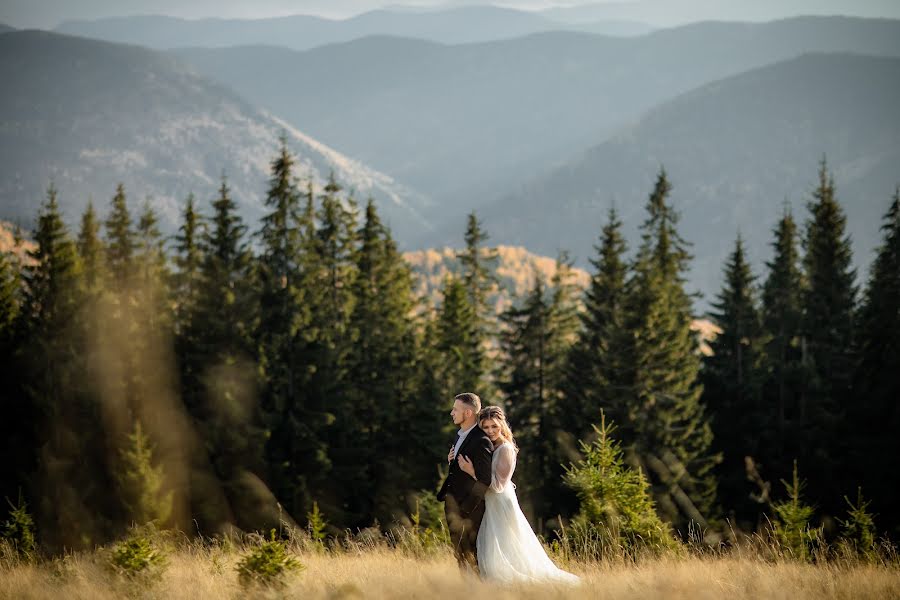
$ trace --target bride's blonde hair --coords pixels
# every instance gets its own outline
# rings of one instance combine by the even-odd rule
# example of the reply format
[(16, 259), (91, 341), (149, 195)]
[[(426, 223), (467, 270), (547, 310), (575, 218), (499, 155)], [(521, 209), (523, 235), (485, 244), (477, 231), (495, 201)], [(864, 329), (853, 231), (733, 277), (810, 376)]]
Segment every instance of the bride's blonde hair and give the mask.
[(479, 426), (484, 420), (491, 419), (497, 421), (500, 426), (500, 437), (506, 441), (511, 443), (518, 453), (518, 447), (515, 441), (513, 434), (506, 418), (505, 413), (501, 407), (497, 406), (488, 406), (479, 411), (478, 417)]

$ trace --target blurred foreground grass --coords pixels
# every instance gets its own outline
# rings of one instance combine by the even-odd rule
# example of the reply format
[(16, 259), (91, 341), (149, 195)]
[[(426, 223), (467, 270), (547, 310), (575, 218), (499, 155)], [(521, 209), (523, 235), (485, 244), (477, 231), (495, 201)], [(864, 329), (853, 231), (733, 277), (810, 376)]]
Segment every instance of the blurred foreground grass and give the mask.
[(151, 577), (126, 578), (109, 567), (110, 550), (70, 554), (62, 557), (29, 562), (17, 560), (7, 554), (0, 562), (0, 598), (44, 598), (97, 599), (131, 597), (168, 599), (189, 598), (307, 598), (311, 599), (372, 598), (466, 599), (471, 598), (572, 598), (623, 599), (652, 598), (682, 599), (745, 598), (823, 599), (832, 598), (900, 598), (900, 568), (895, 564), (868, 564), (857, 561), (833, 561), (817, 564), (742, 555), (740, 551), (704, 555), (686, 554), (629, 561), (572, 562), (559, 565), (583, 577), (583, 586), (573, 589), (534, 585), (498, 587), (461, 574), (448, 551), (440, 550), (417, 554), (395, 548), (375, 547), (336, 552), (297, 548), (290, 551), (305, 567), (288, 574), (280, 587), (242, 587), (235, 567), (248, 549), (230, 544), (186, 543), (170, 548), (164, 565)]

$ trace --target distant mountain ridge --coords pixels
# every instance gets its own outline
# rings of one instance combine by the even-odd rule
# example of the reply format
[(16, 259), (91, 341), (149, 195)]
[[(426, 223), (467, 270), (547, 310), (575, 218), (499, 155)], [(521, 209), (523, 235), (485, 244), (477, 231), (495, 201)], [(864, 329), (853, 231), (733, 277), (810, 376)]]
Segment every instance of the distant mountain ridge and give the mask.
[(0, 217), (30, 224), (50, 182), (55, 182), (66, 218), (73, 222), (91, 197), (102, 213), (118, 182), (123, 182), (135, 208), (149, 195), (167, 231), (175, 229), (185, 197), (193, 191), (202, 207), (215, 195), (223, 170), (243, 216), (252, 221), (262, 214), (270, 163), (278, 151), (281, 132), (298, 158), (297, 176), (311, 176), (320, 183), (333, 171), (338, 181), (363, 201), (369, 194), (378, 201), (384, 218), (401, 236), (431, 228), (422, 213), (428, 200), (388, 177), (336, 151), (284, 121), (255, 108), (233, 92), (186, 69), (174, 57), (133, 46), (118, 45), (39, 31), (24, 31), (0, 35), (0, 77), (7, 85), (0, 102)]
[[(788, 201), (799, 224), (805, 223), (820, 159), (825, 155), (836, 182), (837, 196), (848, 216), (848, 230), (853, 240), (859, 283), (867, 277), (865, 269), (880, 238), (880, 220), (900, 179), (900, 59), (840, 54), (811, 54), (713, 82), (658, 106), (634, 124), (545, 177), (540, 177), (482, 212), (485, 226), (497, 243), (526, 244), (537, 254), (567, 247), (581, 264), (594, 254), (593, 247), (611, 205), (617, 206), (632, 252), (638, 244), (638, 225), (645, 219), (644, 207), (660, 167), (664, 166), (673, 187), (671, 200), (682, 217), (680, 230), (695, 256), (689, 282), (691, 289), (704, 291), (706, 306), (721, 287), (721, 267), (739, 231), (758, 275), (763, 273), (762, 261), (770, 259), (771, 232)], [(448, 238), (454, 233), (448, 226), (437, 238)]]
[[(813, 51), (900, 56), (900, 21), (816, 17), (757, 24), (735, 23), (704, 23), (660, 31), (635, 38), (616, 38), (569, 32), (542, 33), (506, 41), (452, 46), (399, 38), (375, 37), (298, 52), (277, 48), (184, 49), (174, 52), (209, 77), (228, 84), (244, 96), (335, 147), (433, 197), (454, 216), (484, 205), (595, 145), (658, 104), (706, 83)], [(420, 245), (432, 245), (432, 240), (422, 239)]]
[(54, 30), (63, 33), (122, 43), (131, 43), (157, 49), (168, 49), (184, 47), (225, 47), (262, 44), (304, 50), (328, 44), (341, 43), (368, 36), (379, 35), (413, 38), (447, 44), (463, 44), (514, 38), (539, 32), (563, 30), (620, 35), (637, 35), (651, 31), (650, 27), (639, 23), (615, 21), (611, 22), (565, 23), (549, 19), (536, 13), (493, 6), (467, 6), (440, 10), (410, 11), (386, 9), (374, 10), (346, 19), (329, 19), (316, 16), (302, 15), (256, 19), (201, 19), (191, 20), (159, 15), (68, 21), (62, 23)]

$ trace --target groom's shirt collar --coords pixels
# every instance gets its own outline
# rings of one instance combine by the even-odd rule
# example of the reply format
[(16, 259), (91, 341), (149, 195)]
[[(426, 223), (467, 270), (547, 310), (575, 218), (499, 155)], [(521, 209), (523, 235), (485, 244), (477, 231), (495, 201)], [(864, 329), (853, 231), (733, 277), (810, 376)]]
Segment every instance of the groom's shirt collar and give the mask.
[(460, 429), (458, 433), (459, 436), (454, 450), (454, 456), (457, 456), (460, 449), (464, 441), (469, 433), (474, 429), (477, 423), (465, 430)]

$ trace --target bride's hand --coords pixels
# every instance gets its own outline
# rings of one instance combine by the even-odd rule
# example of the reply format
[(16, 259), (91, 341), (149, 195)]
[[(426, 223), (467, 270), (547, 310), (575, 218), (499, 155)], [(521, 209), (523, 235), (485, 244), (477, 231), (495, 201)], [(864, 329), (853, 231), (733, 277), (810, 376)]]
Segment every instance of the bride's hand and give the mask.
[(475, 473), (474, 466), (472, 462), (468, 457), (461, 455), (457, 459), (461, 470), (469, 475), (474, 478), (476, 478)]
[(452, 463), (454, 457), (454, 453), (455, 447), (450, 445), (450, 449), (448, 455), (448, 464)]

